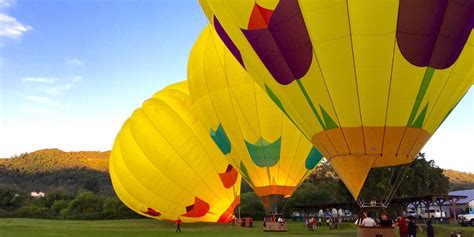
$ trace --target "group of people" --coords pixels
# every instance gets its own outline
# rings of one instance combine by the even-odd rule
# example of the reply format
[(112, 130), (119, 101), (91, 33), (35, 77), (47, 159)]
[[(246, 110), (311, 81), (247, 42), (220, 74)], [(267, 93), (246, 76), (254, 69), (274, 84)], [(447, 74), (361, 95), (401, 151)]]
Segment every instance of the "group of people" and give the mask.
[(282, 216), (278, 216), (272, 215), (273, 216), (268, 216), (264, 217), (264, 222), (273, 222), (284, 223), (285, 221), (285, 220)]
[[(407, 218), (400, 214), (394, 223), (388, 215), (384, 214), (381, 215), (379, 220), (377, 221), (370, 216), (370, 214), (364, 213), (363, 218), (359, 225), (365, 227), (398, 227), (400, 236), (403, 237), (416, 237), (417, 233), (417, 226), (415, 222), (414, 218)], [(426, 224), (427, 227), (426, 232), (428, 237), (434, 237), (434, 229), (431, 220), (428, 220)]]
[[(317, 222), (315, 217), (314, 216), (310, 218), (306, 217), (305, 219), (305, 223), (306, 227), (310, 230), (313, 231), (317, 228)], [(321, 223), (321, 219), (320, 222), (318, 223)]]

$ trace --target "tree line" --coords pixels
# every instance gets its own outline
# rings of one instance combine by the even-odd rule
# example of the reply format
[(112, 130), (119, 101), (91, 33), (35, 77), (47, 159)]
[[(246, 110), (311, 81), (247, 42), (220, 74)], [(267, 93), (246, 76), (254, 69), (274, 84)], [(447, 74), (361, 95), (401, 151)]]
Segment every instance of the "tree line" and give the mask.
[[(49, 169), (45, 172), (28, 172), (0, 167), (0, 217), (22, 217), (64, 219), (110, 219), (137, 218), (141, 217), (127, 208), (116, 196), (113, 191), (108, 173), (82, 167), (54, 170)], [(436, 166), (435, 162), (427, 160), (422, 153), (418, 158), (411, 164), (402, 166), (379, 168), (371, 170), (363, 189), (360, 197), (367, 200), (384, 198), (393, 189), (398, 176), (402, 175), (403, 179), (393, 197), (405, 197), (432, 194), (444, 194), (450, 192), (449, 179), (443, 174), (443, 170)], [(297, 205), (324, 204), (331, 203), (354, 202), (353, 198), (335, 172), (327, 162), (322, 162), (301, 185), (292, 196), (279, 204), (285, 215), (289, 215), (296, 209), (292, 208)], [(243, 180), (242, 187), (240, 210), (240, 215), (261, 218), (266, 214), (259, 198)], [(29, 196), (31, 191), (41, 191), (45, 192), (45, 197), (37, 198)]]

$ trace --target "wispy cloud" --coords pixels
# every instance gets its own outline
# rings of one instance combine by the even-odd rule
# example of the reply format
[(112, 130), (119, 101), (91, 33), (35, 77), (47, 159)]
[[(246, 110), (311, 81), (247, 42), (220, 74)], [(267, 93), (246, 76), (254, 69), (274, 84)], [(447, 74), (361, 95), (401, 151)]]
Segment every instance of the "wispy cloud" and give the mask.
[(39, 89), (44, 93), (48, 95), (55, 96), (57, 96), (61, 94), (66, 91), (71, 90), (73, 87), (71, 83), (67, 83), (65, 84), (50, 86), (40, 87)]
[(40, 83), (51, 84), (55, 82), (56, 80), (56, 78), (40, 77), (26, 77), (22, 79), (23, 82), (30, 83)]
[(27, 102), (25, 111), (41, 111), (49, 113), (54, 113), (60, 110), (63, 110), (71, 108), (70, 104), (67, 103), (64, 99), (67, 92), (73, 89), (74, 85), (83, 79), (83, 76), (78, 76), (60, 78), (50, 77), (26, 77), (22, 79), (22, 83), (23, 82), (27, 90), (26, 92), (27, 94), (23, 96), (24, 100)]
[(25, 25), (20, 22), (15, 18), (5, 14), (1, 13), (0, 14), (0, 37), (11, 38), (16, 39), (21, 38), (21, 37), (24, 33), (33, 29), (30, 25)]
[(82, 61), (76, 58), (72, 58), (74, 59), (69, 59), (65, 61), (65, 64), (69, 66), (83, 66), (85, 63)]
[(35, 96), (29, 95), (30, 96), (25, 96), (24, 98), (29, 101), (37, 103), (46, 104), (52, 102), (52, 100), (48, 97), (39, 96)]
[(83, 80), (83, 77), (81, 76), (76, 76), (72, 78), (71, 81), (74, 82), (78, 82)]
[(0, 0), (0, 9), (2, 9), (3, 7), (3, 9), (11, 7), (15, 5), (16, 3), (16, 1), (14, 0)]

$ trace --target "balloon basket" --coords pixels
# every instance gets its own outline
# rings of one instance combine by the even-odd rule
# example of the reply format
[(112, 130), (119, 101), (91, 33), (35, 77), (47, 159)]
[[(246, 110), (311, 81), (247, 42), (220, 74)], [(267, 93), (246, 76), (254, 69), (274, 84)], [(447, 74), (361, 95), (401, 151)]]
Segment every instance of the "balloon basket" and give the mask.
[(288, 230), (286, 221), (285, 223), (271, 222), (266, 222), (264, 226), (263, 227), (264, 232), (287, 232)]
[(357, 237), (395, 237), (395, 228), (391, 227), (366, 227), (358, 226), (357, 231)]

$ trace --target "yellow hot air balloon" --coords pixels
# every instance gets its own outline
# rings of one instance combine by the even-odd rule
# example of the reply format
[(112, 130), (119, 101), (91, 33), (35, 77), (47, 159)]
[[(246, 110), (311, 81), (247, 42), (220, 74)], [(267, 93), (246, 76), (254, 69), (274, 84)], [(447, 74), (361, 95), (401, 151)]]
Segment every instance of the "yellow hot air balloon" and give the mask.
[(114, 189), (118, 196), (129, 208), (142, 215), (156, 219), (173, 221), (180, 217), (183, 222), (227, 222), (232, 219), (235, 206), (239, 203), (241, 177), (215, 145), (191, 108), (191, 101), (189, 96), (186, 82), (182, 82), (166, 88), (144, 102), (141, 108), (137, 109), (125, 123), (116, 138), (110, 159), (110, 173)]
[(285, 196), (290, 196), (322, 158), (320, 153), (287, 117), (278, 108), (265, 93), (249, 76), (221, 41), (213, 28), (209, 25), (201, 34), (190, 54), (188, 65), (188, 80), (191, 96), (196, 107), (200, 109), (204, 121), (208, 129), (208, 136), (212, 138), (233, 165), (239, 170), (243, 177), (261, 198), (268, 212), (275, 212), (275, 204)]
[(245, 69), (288, 115), (329, 161), (353, 195), (357, 197), (370, 169), (374, 167), (392, 166), (410, 163), (471, 86), (473, 82), (474, 36), (471, 29), (474, 18), (474, 2), (470, 0), (394, 0), (380, 1), (340, 0), (327, 1), (317, 0), (246, 0), (238, 1), (200, 0), (202, 8), (222, 40)]

